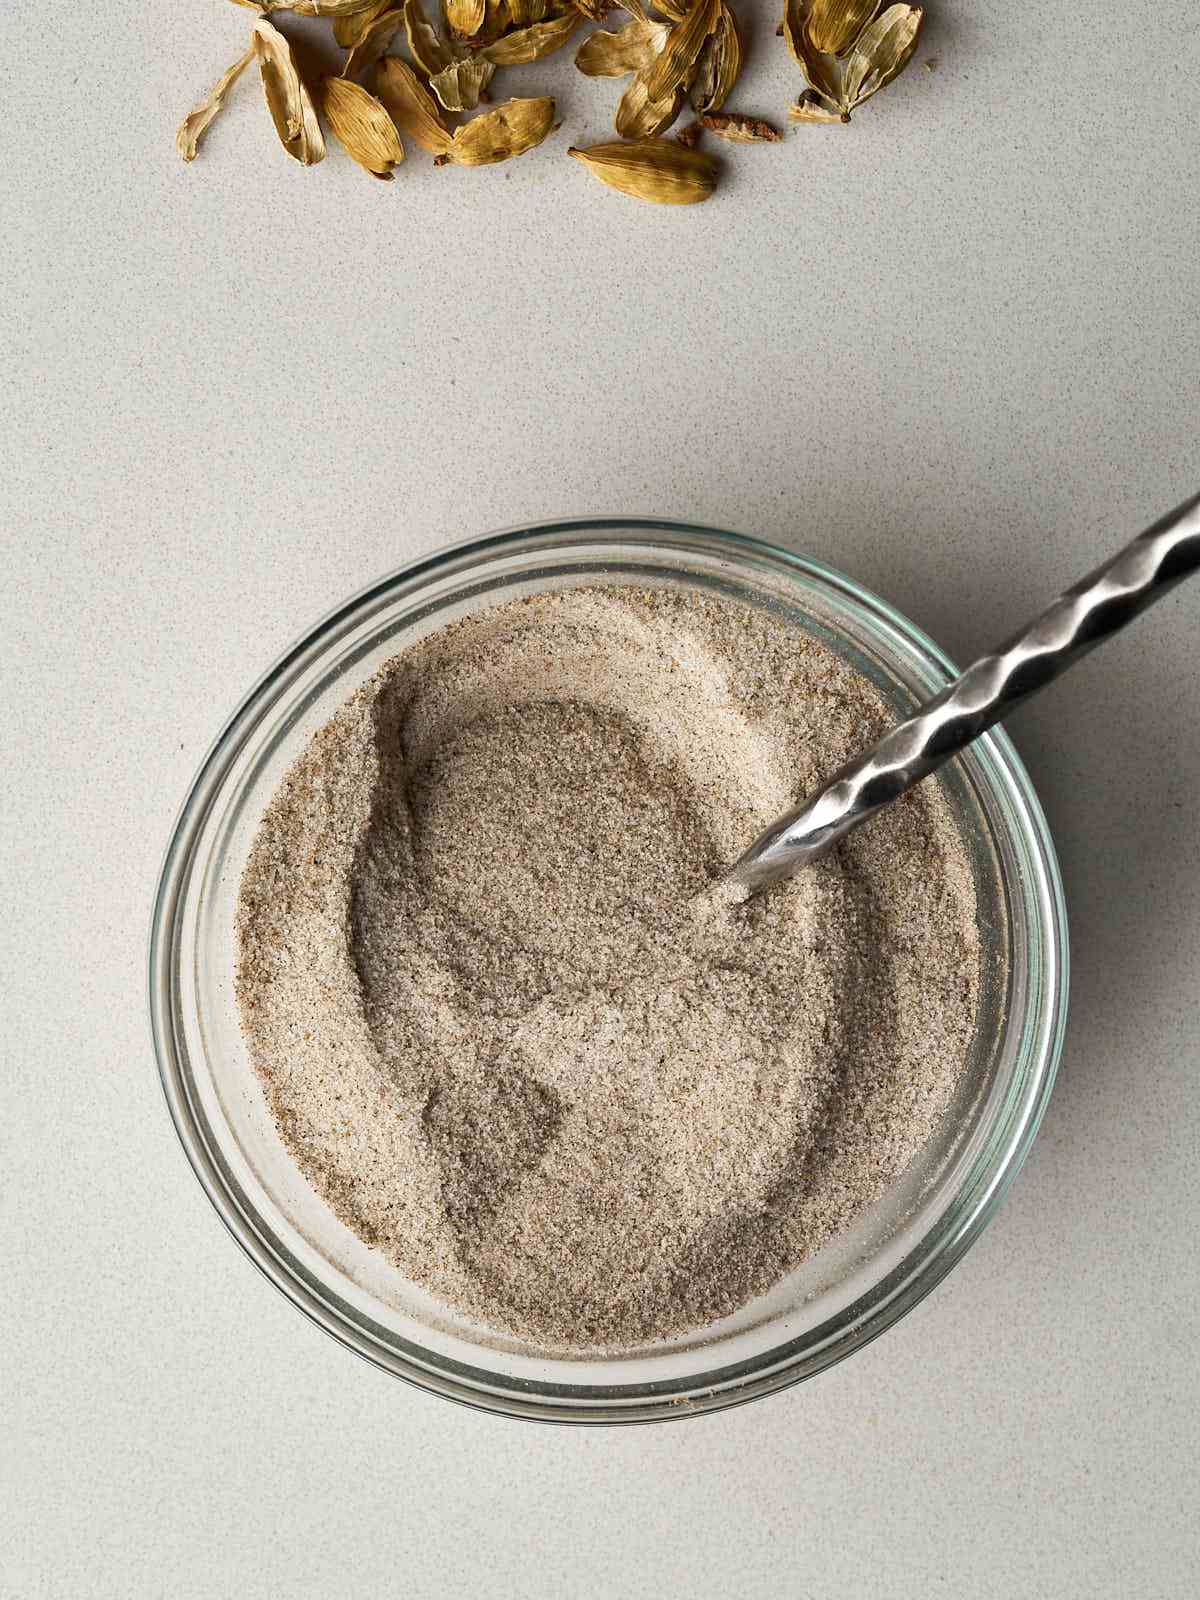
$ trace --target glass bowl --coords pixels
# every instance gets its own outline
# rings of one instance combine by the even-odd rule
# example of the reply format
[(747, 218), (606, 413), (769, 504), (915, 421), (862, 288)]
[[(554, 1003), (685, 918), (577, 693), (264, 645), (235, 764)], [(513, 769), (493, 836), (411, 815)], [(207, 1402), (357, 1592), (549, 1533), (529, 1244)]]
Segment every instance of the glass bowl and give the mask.
[(565, 1359), (467, 1321), (411, 1283), (347, 1230), (306, 1183), (276, 1132), (241, 1039), (234, 997), (234, 909), (241, 872), (260, 818), (279, 781), (308, 738), (380, 664), (410, 641), (460, 615), (547, 588), (592, 583), (703, 587), (773, 611), (798, 630), (815, 634), (869, 675), (900, 715), (947, 684), (955, 670), (932, 642), (883, 602), (833, 570), (756, 540), (710, 529), (648, 520), (599, 519), (537, 526), (459, 544), (408, 566), (347, 601), (303, 637), (254, 687), (215, 742), (191, 787), (166, 852), (154, 909), (149, 961), (151, 1019), (155, 1051), (171, 1115), (193, 1169), (232, 1235), (258, 1267), (297, 1307), (351, 1350), (424, 1389), (486, 1410), (541, 1420), (608, 1423), (683, 1417), (736, 1404), (807, 1378), (852, 1352), (896, 1321), (945, 1276), (992, 1215), (1030, 1147), (1051, 1090), (1063, 1032), (1067, 986), (1067, 937), (1060, 877), (1045, 819), (1020, 761), (1003, 732), (990, 732), (940, 774), (972, 855), (985, 951), (980, 1025), (956, 1100), (938, 1131), (902, 1179), (850, 1228), (758, 1299), (710, 1328), (629, 1352)]

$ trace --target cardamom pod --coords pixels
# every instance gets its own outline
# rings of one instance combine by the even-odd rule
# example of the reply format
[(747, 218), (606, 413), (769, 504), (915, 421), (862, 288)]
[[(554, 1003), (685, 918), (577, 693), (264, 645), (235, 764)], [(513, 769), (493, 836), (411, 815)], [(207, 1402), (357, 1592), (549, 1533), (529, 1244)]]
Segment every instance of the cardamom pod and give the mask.
[(363, 11), (370, 0), (234, 0), (238, 4), (256, 11), (263, 16), (281, 11), (289, 11), (299, 15), (324, 16), (333, 18), (346, 17)]
[(464, 166), (477, 166), (496, 163), (515, 157), (540, 144), (551, 130), (554, 118), (554, 100), (549, 97), (510, 100), (475, 118), (457, 129), (444, 154), (451, 163)]
[[(818, 102), (841, 121), (849, 121), (851, 112), (897, 76), (914, 53), (923, 15), (922, 8), (898, 3), (875, 15), (879, 4), (861, 8), (848, 2), (834, 5), (828, 0), (787, 0), (783, 29), (790, 48)], [(826, 120), (808, 109), (811, 102), (804, 100), (788, 114), (795, 120), (811, 121)], [(832, 50), (819, 49), (817, 41), (836, 46), (844, 60)], [(852, 28), (865, 17), (866, 22), (851, 40)]]
[(435, 100), (408, 62), (397, 56), (385, 56), (378, 64), (375, 80), (375, 90), (401, 134), (410, 138), (421, 148), (439, 156), (444, 155), (452, 143), (452, 136), (442, 119)]
[(559, 17), (540, 22), (510, 33), (488, 46), (482, 52), (495, 66), (514, 66), (541, 59), (561, 48), (584, 20), (579, 12), (572, 10)]
[(717, 166), (711, 158), (697, 150), (687, 148), (675, 140), (648, 139), (636, 142), (616, 142), (596, 145), (586, 149), (571, 147), (568, 153), (578, 159), (602, 182), (637, 199), (660, 204), (689, 204), (702, 202), (711, 196), (716, 186)]
[(716, 26), (701, 51), (695, 80), (690, 90), (690, 99), (693, 109), (699, 114), (718, 111), (725, 102), (739, 75), (742, 63), (742, 44), (735, 17), (731, 8), (724, 0), (719, 0)]
[(200, 140), (225, 103), (225, 98), (231, 88), (256, 55), (252, 47), (226, 70), (208, 96), (192, 109), (181, 123), (176, 134), (176, 146), (183, 160), (189, 162), (195, 158)]
[(716, 26), (719, 0), (694, 0), (684, 19), (673, 25), (661, 51), (647, 75), (646, 92), (648, 101), (660, 102), (686, 85), (705, 41)]
[(915, 50), (923, 18), (923, 9), (906, 4), (893, 4), (861, 32), (848, 58), (845, 71), (844, 93), (850, 111), (856, 108), (894, 79), (908, 62)]
[(575, 54), (575, 67), (589, 77), (618, 77), (642, 70), (651, 65), (661, 51), (670, 31), (669, 24), (640, 20), (635, 20), (615, 32), (600, 31), (592, 33)]
[(260, 17), (252, 31), (252, 43), (259, 65), (265, 96), (280, 140), (288, 154), (304, 165), (316, 164), (325, 156), (325, 146), (317, 115), (308, 92), (300, 77), (288, 40), (264, 17)]
[(880, 0), (810, 0), (806, 25), (809, 40), (816, 51), (842, 57), (847, 52), (879, 9)]
[(463, 60), (454, 61), (442, 71), (430, 77), (429, 86), (445, 109), (452, 112), (473, 111), (478, 105), (482, 94), (495, 71), (494, 64), (480, 53)]
[(335, 76), (324, 80), (322, 106), (330, 129), (352, 159), (375, 177), (391, 181), (394, 167), (404, 159), (403, 145), (392, 120), (384, 106), (362, 86), (343, 77)]
[(714, 112), (702, 114), (700, 121), (704, 128), (724, 139), (735, 142), (779, 142), (783, 136), (774, 126), (764, 120), (737, 113)]
[(486, 12), (486, 0), (443, 0), (443, 12), (447, 25), (453, 34), (465, 39), (473, 38), (483, 28)]
[(615, 120), (616, 131), (624, 138), (639, 140), (654, 137), (669, 128), (679, 114), (683, 99), (682, 91), (676, 88), (663, 100), (653, 101), (648, 98), (647, 85), (648, 68), (639, 72), (624, 93), (618, 105)]
[(808, 25), (812, 0), (787, 0), (783, 24), (785, 38), (811, 89), (834, 110), (848, 112), (849, 108), (843, 104), (842, 87), (842, 71), (835, 57), (816, 50), (810, 39)]

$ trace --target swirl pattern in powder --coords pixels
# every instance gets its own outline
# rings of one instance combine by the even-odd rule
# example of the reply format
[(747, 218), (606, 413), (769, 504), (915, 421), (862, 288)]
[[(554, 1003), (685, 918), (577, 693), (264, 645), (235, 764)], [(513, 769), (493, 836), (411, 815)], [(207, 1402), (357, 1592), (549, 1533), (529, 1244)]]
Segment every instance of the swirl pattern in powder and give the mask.
[(874, 688), (832, 652), (773, 617), (718, 598), (612, 587), (573, 589), (495, 608), (452, 624), (391, 660), (310, 743), (267, 810), (244, 878), (239, 905), (239, 998), (248, 1045), (282, 1134), (308, 1177), (350, 1227), (436, 1296), (485, 1323), (563, 1350), (621, 1346), (707, 1324), (765, 1289), (863, 1210), (909, 1163), (945, 1108), (966, 1058), (977, 1004), (978, 944), (969, 862), (941, 793), (927, 784), (847, 841), (830, 861), (748, 905), (725, 904), (711, 887), (760, 827), (881, 730), (887, 717)]

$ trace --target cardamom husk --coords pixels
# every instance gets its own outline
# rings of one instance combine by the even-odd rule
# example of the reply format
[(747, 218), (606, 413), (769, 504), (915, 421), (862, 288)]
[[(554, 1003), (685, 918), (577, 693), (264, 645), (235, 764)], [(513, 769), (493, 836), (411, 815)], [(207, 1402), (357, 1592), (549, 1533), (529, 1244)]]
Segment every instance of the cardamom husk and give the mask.
[(176, 146), (183, 160), (190, 162), (195, 158), (200, 140), (223, 107), (227, 93), (256, 55), (252, 47), (226, 70), (207, 97), (189, 112), (176, 131)]
[(394, 167), (404, 159), (403, 145), (392, 120), (383, 104), (358, 83), (336, 75), (326, 79), (323, 86), (322, 108), (330, 129), (349, 155), (363, 168), (377, 178), (391, 180)]
[(677, 205), (698, 203), (708, 199), (715, 190), (717, 175), (717, 163), (700, 151), (687, 148), (675, 140), (649, 139), (635, 142), (616, 142), (596, 145), (586, 149), (571, 147), (568, 153), (583, 162), (590, 172), (602, 182), (632, 197), (652, 203)]
[(300, 76), (288, 40), (264, 17), (260, 17), (252, 31), (253, 48), (258, 61), (266, 100), (280, 140), (288, 154), (304, 165), (313, 165), (325, 156), (325, 145), (317, 115), (310, 96)]

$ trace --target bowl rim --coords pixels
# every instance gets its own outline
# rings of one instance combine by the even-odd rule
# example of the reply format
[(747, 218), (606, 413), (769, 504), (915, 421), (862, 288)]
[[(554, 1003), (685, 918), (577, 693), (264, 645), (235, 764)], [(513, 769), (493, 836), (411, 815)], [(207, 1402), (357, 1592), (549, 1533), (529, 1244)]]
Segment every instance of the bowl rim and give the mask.
[(448, 544), (386, 573), (354, 593), (311, 625), (260, 675), (229, 716), (203, 756), (172, 825), (154, 892), (147, 968), (150, 1035), (164, 1096), (180, 1143), (201, 1186), (229, 1233), (269, 1282), (318, 1327), (361, 1358), (419, 1388), (485, 1412), (548, 1422), (619, 1425), (692, 1416), (732, 1407), (791, 1386), (835, 1364), (891, 1327), (941, 1283), (978, 1237), (1011, 1186), (1035, 1138), (1053, 1088), (1065, 1031), (1069, 977), (1069, 953), (1064, 890), (1048, 823), (1024, 765), (1004, 729), (996, 726), (983, 736), (1038, 865), (1045, 924), (1043, 1006), (1031, 1055), (1037, 1069), (1023, 1114), (986, 1182), (947, 1223), (933, 1251), (923, 1235), (924, 1258), (912, 1268), (913, 1249), (873, 1288), (858, 1327), (847, 1329), (840, 1316), (804, 1336), (805, 1356), (790, 1353), (788, 1341), (755, 1360), (751, 1374), (721, 1368), (722, 1388), (680, 1397), (675, 1384), (631, 1384), (639, 1398), (617, 1410), (591, 1410), (563, 1403), (561, 1386), (537, 1393), (502, 1392), (456, 1381), (449, 1372), (407, 1362), (351, 1325), (268, 1243), (233, 1191), (217, 1152), (208, 1145), (177, 1046), (182, 1014), (171, 960), (180, 936), (180, 917), (197, 838), (263, 698), (343, 624), (391, 594), (466, 558), (487, 557), (536, 538), (652, 545), (660, 533), (665, 551), (690, 534), (831, 588), (898, 634), (926, 670), (949, 681), (959, 669), (927, 634), (878, 595), (824, 562), (759, 538), (695, 523), (663, 518), (592, 516), (532, 523)]

